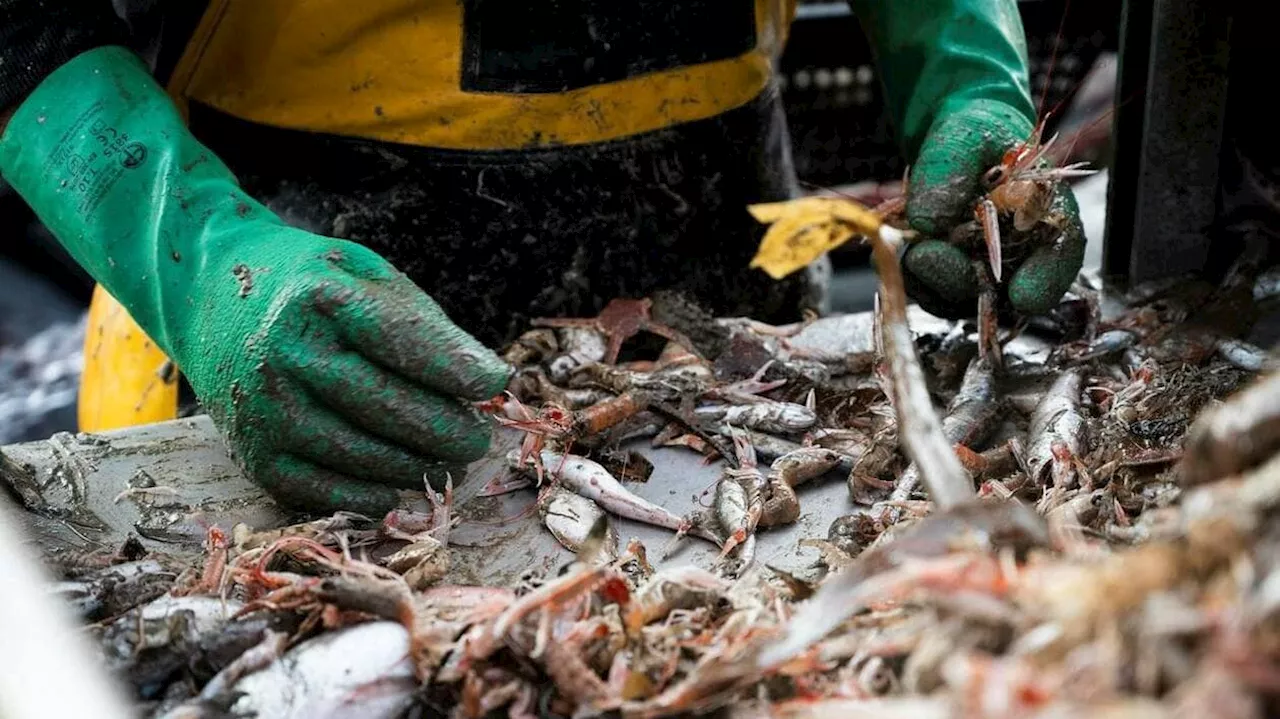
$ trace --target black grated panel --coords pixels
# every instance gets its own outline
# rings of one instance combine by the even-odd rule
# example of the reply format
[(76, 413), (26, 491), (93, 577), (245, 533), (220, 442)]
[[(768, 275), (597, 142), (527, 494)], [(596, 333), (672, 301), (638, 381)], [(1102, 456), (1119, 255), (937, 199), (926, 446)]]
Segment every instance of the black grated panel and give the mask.
[[(864, 36), (845, 2), (801, 2), (779, 69), (798, 173), (802, 182), (810, 186), (830, 186), (871, 179), (887, 181), (901, 177), (905, 164), (898, 152), (884, 108), (878, 80)], [(1027, 34), (1034, 96), (1038, 103), (1047, 83), (1044, 109), (1060, 108), (1059, 117), (1101, 52), (1118, 49), (1120, 3), (1113, 0), (1023, 0), (1019, 4)], [(1061, 24), (1062, 34), (1055, 59), (1050, 63)], [(1056, 119), (1051, 117), (1047, 132), (1051, 136)]]

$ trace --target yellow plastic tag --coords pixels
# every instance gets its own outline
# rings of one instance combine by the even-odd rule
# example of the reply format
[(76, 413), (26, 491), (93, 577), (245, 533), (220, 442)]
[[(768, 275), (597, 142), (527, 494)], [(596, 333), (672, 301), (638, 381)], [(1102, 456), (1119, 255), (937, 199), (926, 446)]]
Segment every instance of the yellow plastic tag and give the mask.
[(842, 245), (855, 236), (870, 236), (879, 232), (884, 220), (872, 210), (849, 198), (825, 197), (806, 197), (788, 201), (750, 205), (747, 209), (757, 221), (770, 225), (749, 267), (762, 269), (774, 279), (779, 280), (808, 265), (826, 253)]

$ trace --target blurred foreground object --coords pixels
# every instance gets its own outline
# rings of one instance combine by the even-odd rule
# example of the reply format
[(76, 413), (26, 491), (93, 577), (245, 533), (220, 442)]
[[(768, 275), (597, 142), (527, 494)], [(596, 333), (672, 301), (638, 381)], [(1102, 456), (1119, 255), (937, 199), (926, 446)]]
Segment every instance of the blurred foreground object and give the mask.
[(3, 578), (4, 609), (0, 613), (0, 636), (4, 637), (4, 655), (0, 662), (0, 715), (8, 719), (33, 719), (49, 717), (94, 717), (100, 719), (125, 719), (132, 715), (119, 692), (91, 657), (90, 646), (81, 635), (65, 605), (51, 599), (45, 587), (49, 579), (27, 547), (10, 508), (0, 509), (0, 574)]

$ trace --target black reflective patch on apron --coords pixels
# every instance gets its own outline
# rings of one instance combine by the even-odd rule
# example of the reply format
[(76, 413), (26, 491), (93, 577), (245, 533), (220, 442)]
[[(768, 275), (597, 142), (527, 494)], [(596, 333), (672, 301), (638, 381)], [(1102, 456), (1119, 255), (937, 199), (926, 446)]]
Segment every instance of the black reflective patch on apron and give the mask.
[(464, 91), (519, 93), (557, 93), (692, 65), (740, 56), (757, 45), (754, 2), (744, 0), (463, 0), (463, 35), (461, 87)]

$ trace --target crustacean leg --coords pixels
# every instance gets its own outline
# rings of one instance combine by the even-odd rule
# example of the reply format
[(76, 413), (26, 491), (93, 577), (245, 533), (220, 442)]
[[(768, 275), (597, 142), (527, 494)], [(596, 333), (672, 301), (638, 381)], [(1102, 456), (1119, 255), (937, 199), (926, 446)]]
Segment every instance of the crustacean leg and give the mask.
[(988, 255), (989, 264), (995, 281), (999, 283), (1002, 273), (1002, 262), (1001, 239), (999, 225), (998, 214), (995, 204), (989, 199), (983, 199), (975, 209), (975, 216), (981, 225)]
[(603, 361), (607, 364), (615, 364), (623, 342), (642, 331), (647, 331), (677, 343), (695, 353), (693, 342), (676, 330), (656, 322), (650, 316), (651, 300), (617, 298), (610, 301), (596, 318), (538, 318), (533, 320), (534, 326), (549, 327), (574, 327), (594, 329), (605, 335), (608, 343), (606, 354)]

